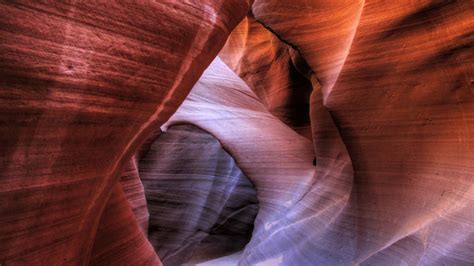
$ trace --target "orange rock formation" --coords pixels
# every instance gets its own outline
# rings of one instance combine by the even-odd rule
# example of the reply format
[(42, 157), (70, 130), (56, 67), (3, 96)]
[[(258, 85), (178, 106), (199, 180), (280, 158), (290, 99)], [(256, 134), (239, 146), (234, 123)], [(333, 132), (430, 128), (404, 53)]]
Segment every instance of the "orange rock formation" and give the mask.
[(0, 265), (162, 265), (194, 264), (221, 265), (474, 265), (474, 31), (474, 1), (445, 0), (409, 0), (391, 1), (369, 0), (330, 0), (180, 1), (165, 0), (141, 3), (8, 1), (0, 2)]

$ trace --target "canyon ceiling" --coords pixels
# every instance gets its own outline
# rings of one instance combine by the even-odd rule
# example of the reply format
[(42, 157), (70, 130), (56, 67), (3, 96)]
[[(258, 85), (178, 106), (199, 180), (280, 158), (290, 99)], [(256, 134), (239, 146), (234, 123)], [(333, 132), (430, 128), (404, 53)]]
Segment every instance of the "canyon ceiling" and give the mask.
[(148, 1), (29, 1), (0, 1), (0, 265), (415, 265), (474, 265), (474, 0), (170, 0)]

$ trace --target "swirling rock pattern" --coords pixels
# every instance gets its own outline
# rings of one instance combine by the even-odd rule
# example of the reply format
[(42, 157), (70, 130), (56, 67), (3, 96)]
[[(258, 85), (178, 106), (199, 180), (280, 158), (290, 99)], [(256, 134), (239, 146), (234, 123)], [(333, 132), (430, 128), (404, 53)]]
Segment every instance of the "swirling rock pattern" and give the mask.
[[(320, 148), (325, 156), (318, 156), (318, 168), (314, 167), (312, 163), (314, 155), (311, 142), (288, 127), (277, 118), (272, 116), (249, 87), (218, 58), (217, 58), (205, 72), (183, 104), (164, 127), (178, 123), (192, 123), (210, 132), (222, 141), (222, 145), (232, 154), (241, 168), (255, 184), (259, 203), (259, 212), (256, 219), (252, 238), (239, 259), (242, 264), (272, 263), (307, 264), (316, 261), (314, 255), (315, 234), (326, 234), (327, 217), (336, 216), (347, 204), (352, 183), (352, 168), (343, 144), (337, 141), (341, 139), (334, 130), (332, 120), (327, 119), (323, 127), (327, 135), (326, 144)], [(305, 248), (312, 248), (313, 252), (304, 256), (297, 254)], [(294, 248), (296, 241), (304, 244)], [(246, 130), (240, 130), (244, 126)]]
[(279, 40), (277, 36), (268, 30), (251, 16), (247, 16), (238, 26), (229, 37), (226, 44), (219, 54), (220, 58), (236, 73), (243, 79), (261, 100), (269, 111), (297, 132), (311, 139), (311, 130), (309, 114), (309, 99), (312, 88), (311, 82), (301, 73), (308, 69), (303, 68), (298, 60), (297, 51), (287, 44)]
[[(0, 192), (0, 264), (86, 264), (90, 262), (117, 264), (130, 264), (160, 263), (158, 258), (138, 225), (121, 188), (117, 188), (122, 167), (132, 156), (147, 137), (166, 121), (185, 97), (202, 72), (224, 44), (227, 36), (248, 10), (249, 4), (242, 1), (198, 1), (178, 2), (166, 0), (146, 3), (82, 2), (4, 1), (0, 2)], [(123, 239), (117, 236), (103, 240), (102, 235), (112, 236), (126, 230), (132, 234)], [(100, 257), (111, 250), (116, 250), (103, 261)], [(127, 249), (131, 238), (134, 242), (134, 249)], [(115, 222), (122, 223), (113, 228), (108, 227)]]
[[(474, 259), (474, 121), (473, 55), (474, 2), (467, 0), (409, 0), (391, 1), (369, 0), (332, 0), (168, 1), (121, 3), (0, 1), (0, 264), (12, 265), (153, 265), (166, 264), (205, 261), (209, 264), (274, 265), (473, 265)], [(238, 164), (231, 168), (242, 182), (248, 178), (255, 187), (256, 200), (247, 182), (244, 190), (220, 191), (228, 186), (215, 183), (196, 193), (196, 198), (223, 193), (242, 203), (259, 203), (251, 238), (243, 248), (252, 221), (247, 213), (235, 243), (220, 250), (214, 244), (223, 239), (187, 242), (182, 239), (203, 225), (207, 231), (231, 214), (224, 212), (208, 221), (194, 220), (188, 228), (179, 217), (194, 217), (209, 204), (217, 209), (217, 202), (203, 202), (189, 209), (174, 209), (159, 200), (145, 202), (145, 193), (182, 199), (183, 195), (165, 193), (181, 182), (164, 184), (160, 172), (178, 166), (191, 173), (200, 169), (181, 164), (186, 154), (173, 159), (177, 146), (189, 150), (206, 170), (221, 160)], [(184, 231), (164, 235), (164, 229), (152, 226), (172, 222)], [(168, 143), (163, 140), (180, 136), (193, 136), (185, 141)], [(194, 125), (203, 130), (175, 127), (182, 123)], [(201, 141), (201, 150), (189, 144), (193, 138)], [(240, 252), (214, 260), (210, 260), (241, 248)], [(191, 248), (178, 244), (200, 242)], [(191, 180), (183, 181), (183, 188), (189, 188)], [(210, 172), (207, 181), (217, 180)]]
[(151, 216), (149, 227), (149, 239), (154, 246), (159, 256), (165, 265), (179, 265), (186, 262), (195, 262), (225, 255), (241, 250), (249, 240), (252, 233), (254, 220), (258, 210), (258, 203), (254, 187), (240, 170), (231, 156), (223, 149), (218, 141), (207, 132), (189, 125), (179, 125), (172, 127), (156, 139), (147, 153), (140, 161), (140, 176), (145, 188), (147, 201)]
[[(314, 99), (321, 98), (322, 105), (311, 103), (311, 109), (324, 105), (336, 123), (353, 165), (354, 175), (349, 204), (339, 217), (345, 217), (341, 225), (328, 231), (337, 233), (344, 245), (331, 246), (331, 238), (324, 238), (318, 242), (318, 247), (327, 251), (338, 250), (329, 259), (323, 252), (313, 258), (317, 261), (346, 264), (355, 263), (379, 264), (385, 262), (415, 264), (471, 264), (474, 260), (472, 244), (473, 221), (473, 164), (472, 139), (474, 124), (472, 119), (474, 115), (472, 73), (472, 1), (421, 1), (409, 4), (404, 1), (393, 2), (365, 1), (359, 19), (349, 19), (358, 23), (346, 56), (335, 56), (333, 60), (345, 58), (342, 67), (329, 62), (327, 71), (319, 65), (323, 60), (313, 62), (308, 54), (320, 57), (311, 49), (322, 49), (321, 36), (292, 25), (283, 14), (278, 16), (263, 2), (254, 6), (254, 15), (288, 42), (294, 44), (306, 59), (322, 86), (322, 98), (313, 93)], [(341, 38), (346, 35), (345, 25), (342, 21), (332, 32), (336, 37), (340, 26)], [(311, 114), (313, 127), (319, 124), (315, 109)], [(286, 5), (289, 18), (296, 16)], [(320, 12), (309, 8), (307, 12)], [(328, 1), (313, 1), (322, 4)]]

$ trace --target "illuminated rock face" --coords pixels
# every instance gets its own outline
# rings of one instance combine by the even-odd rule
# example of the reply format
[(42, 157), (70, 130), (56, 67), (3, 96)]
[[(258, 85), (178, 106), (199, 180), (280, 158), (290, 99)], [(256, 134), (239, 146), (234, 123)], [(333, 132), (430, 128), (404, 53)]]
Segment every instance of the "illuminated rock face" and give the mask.
[[(210, 264), (239, 263), (243, 265), (387, 265), (474, 265), (474, 123), (473, 52), (474, 4), (470, 1), (331, 1), (327, 0), (183, 1), (164, 1), (153, 3), (127, 4), (8, 2), (0, 4), (0, 264), (150, 265), (206, 262)], [(196, 174), (201, 174), (206, 185), (192, 184)]]
[(0, 263), (37, 265), (42, 263), (51, 265), (70, 264), (160, 264), (159, 260), (134, 215), (119, 181), (121, 171), (146, 138), (168, 119), (224, 44), (228, 34), (245, 15), (250, 6), (243, 1), (196, 1), (186, 2), (168, 0), (138, 4), (134, 3), (91, 2), (77, 3), (26, 1), (0, 3), (0, 141), (1, 145), (0, 182)]

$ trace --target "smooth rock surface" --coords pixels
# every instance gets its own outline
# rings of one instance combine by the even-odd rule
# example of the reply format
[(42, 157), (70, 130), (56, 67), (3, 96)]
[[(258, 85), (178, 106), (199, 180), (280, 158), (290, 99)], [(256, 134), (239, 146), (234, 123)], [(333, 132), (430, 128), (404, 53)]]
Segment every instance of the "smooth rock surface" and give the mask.
[(139, 162), (140, 176), (145, 188), (146, 195), (150, 217), (148, 236), (157, 253), (165, 265), (180, 265), (184, 263), (195, 263), (226, 255), (241, 250), (249, 240), (252, 234), (254, 220), (258, 210), (258, 202), (254, 186), (240, 170), (233, 159), (213, 136), (198, 128), (188, 125), (176, 125), (161, 135), (154, 141), (149, 150)]
[[(0, 265), (161, 265), (180, 263), (239, 263), (243, 265), (474, 265), (474, 55), (473, 47), (474, 2), (457, 0), (262, 0), (248, 1), (226, 0), (157, 1), (136, 3), (90, 2), (0, 1)], [(246, 212), (238, 224), (222, 222), (222, 217), (229, 217), (228, 206), (259, 202), (250, 242), (246, 243), (253, 216)], [(206, 169), (206, 183), (189, 198), (181, 193), (193, 187), (192, 180), (171, 180), (172, 186), (162, 185), (160, 177), (171, 179), (181, 171), (192, 173)], [(220, 162), (225, 164), (217, 168), (231, 171), (229, 183), (220, 183), (212, 167)], [(207, 237), (220, 223), (238, 236)], [(177, 142), (162, 142), (172, 136), (194, 136)], [(203, 130), (177, 128), (178, 124), (192, 124)], [(181, 201), (187, 208), (171, 208), (172, 201)], [(232, 204), (216, 200), (223, 195), (230, 195)], [(200, 163), (185, 165), (188, 155)], [(159, 226), (164, 224), (177, 230), (172, 233)], [(221, 216), (209, 210), (223, 207)], [(185, 239), (202, 228), (205, 233)], [(188, 143), (200, 139), (199, 149)], [(246, 179), (255, 185), (255, 196)], [(178, 148), (189, 151), (181, 155)], [(215, 245), (223, 241), (230, 246)]]
[[(449, 263), (457, 265), (469, 265), (473, 257), (471, 236), (473, 231), (472, 184), (468, 182), (470, 175), (457, 175), (457, 181), (437, 175), (421, 174), (406, 184), (403, 176), (411, 177), (413, 173), (398, 170), (397, 180), (382, 182), (384, 175), (390, 176), (390, 172), (384, 172), (374, 181), (367, 180), (370, 175), (353, 172), (353, 163), (361, 164), (361, 158), (350, 154), (346, 148), (344, 134), (340, 134), (331, 114), (324, 105), (323, 92), (313, 79), (314, 89), (311, 98), (313, 132), (317, 163), (315, 172), (311, 164), (312, 152), (305, 150), (309, 143), (266, 111), (264, 106), (246, 84), (217, 58), (206, 71), (183, 104), (166, 125), (178, 123), (192, 123), (207, 130), (217, 137), (234, 157), (241, 168), (255, 184), (260, 205), (253, 236), (240, 258), (240, 263), (253, 265), (258, 263), (310, 265), (314, 263), (335, 264), (345, 264), (357, 263), (373, 265), (382, 263), (435, 264)], [(437, 194), (436, 186), (443, 184), (442, 190)], [(442, 164), (430, 166), (440, 171)], [(376, 162), (380, 163), (383, 157), (379, 155)], [(428, 187), (431, 193), (424, 192)], [(443, 156), (450, 154), (444, 151)]]
[(236, 73), (244, 80), (255, 93), (270, 112), (296, 131), (307, 138), (312, 140), (309, 112), (309, 100), (312, 89), (312, 85), (302, 72), (309, 69), (304, 61), (294, 49), (282, 41), (274, 34), (268, 30), (251, 16), (248, 16), (239, 24), (229, 37), (226, 44), (219, 54), (220, 58)]
[[(45, 263), (50, 265), (99, 263), (142, 264), (159, 261), (141, 230), (141, 236), (136, 228), (144, 221), (136, 221), (118, 185), (120, 172), (146, 138), (160, 126), (174, 112), (205, 68), (223, 46), (227, 36), (247, 12), (250, 4), (244, 1), (193, 1), (179, 2), (166, 0), (142, 3), (85, 2), (1, 1), (0, 6), (0, 230), (0, 264), (38, 264)], [(112, 222), (120, 222), (132, 235), (123, 238), (115, 237), (104, 241), (102, 246), (93, 242), (101, 240), (101, 235), (111, 233), (119, 228), (106, 228)], [(110, 249), (113, 244), (115, 255), (104, 261), (97, 259)], [(127, 249), (131, 237), (137, 249)]]

